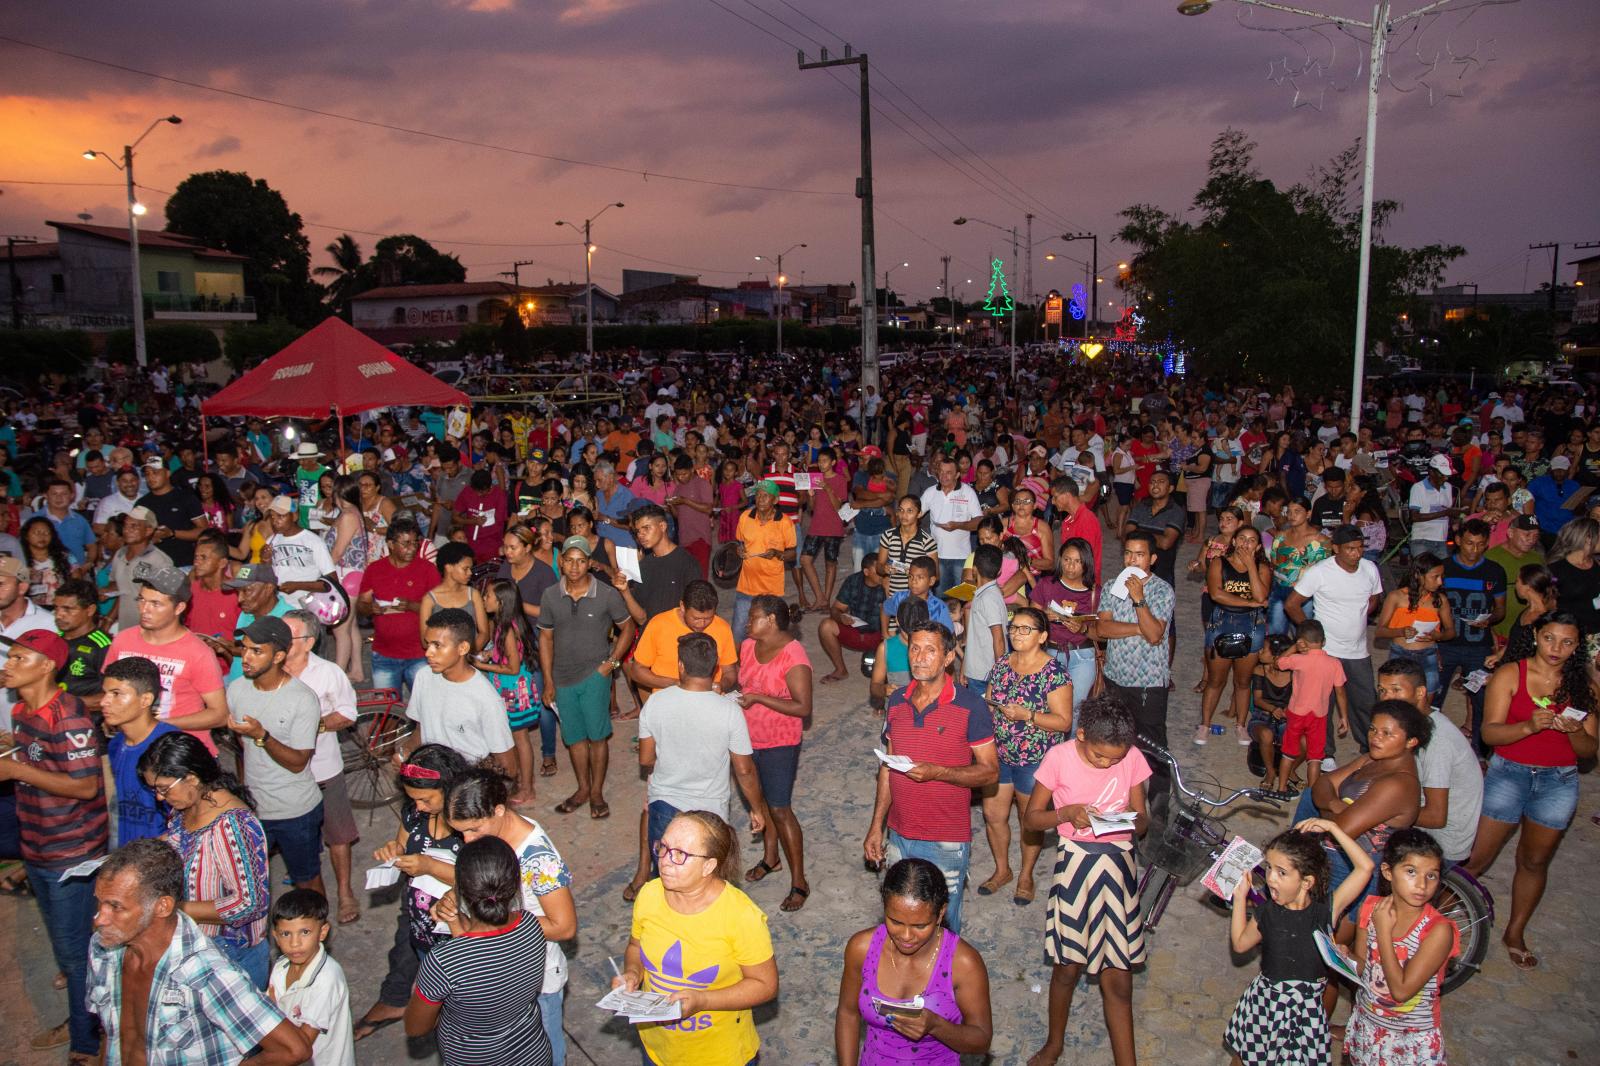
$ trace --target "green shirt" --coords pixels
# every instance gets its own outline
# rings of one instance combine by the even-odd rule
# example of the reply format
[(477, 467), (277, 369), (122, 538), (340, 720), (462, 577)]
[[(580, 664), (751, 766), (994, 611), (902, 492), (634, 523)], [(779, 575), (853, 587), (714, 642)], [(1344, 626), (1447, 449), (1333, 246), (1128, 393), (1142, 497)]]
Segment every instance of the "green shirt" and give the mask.
[(298, 521), (302, 528), (308, 528), (310, 513), (320, 501), (319, 483), (322, 476), (330, 471), (320, 466), (312, 471), (307, 471), (297, 464), (293, 475), (299, 491), (298, 506)]
[(1524, 556), (1513, 555), (1507, 544), (1502, 544), (1486, 552), (1486, 558), (1500, 565), (1505, 572), (1508, 597), (1507, 609), (1504, 619), (1493, 627), (1493, 632), (1501, 639), (1508, 640), (1516, 620), (1529, 605), (1516, 593), (1517, 576), (1523, 566), (1544, 562), (1544, 557), (1537, 547)]

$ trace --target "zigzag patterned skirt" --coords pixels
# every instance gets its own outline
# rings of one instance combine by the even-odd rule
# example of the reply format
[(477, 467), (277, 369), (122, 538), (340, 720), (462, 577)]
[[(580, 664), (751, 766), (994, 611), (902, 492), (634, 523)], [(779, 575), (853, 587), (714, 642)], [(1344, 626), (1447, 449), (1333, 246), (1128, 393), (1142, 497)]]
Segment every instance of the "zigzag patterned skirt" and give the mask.
[(1056, 865), (1046, 907), (1045, 956), (1051, 965), (1082, 964), (1090, 975), (1107, 968), (1130, 969), (1146, 960), (1142, 916), (1139, 911), (1135, 865), (1131, 847), (1113, 844), (1062, 840), (1058, 845)]

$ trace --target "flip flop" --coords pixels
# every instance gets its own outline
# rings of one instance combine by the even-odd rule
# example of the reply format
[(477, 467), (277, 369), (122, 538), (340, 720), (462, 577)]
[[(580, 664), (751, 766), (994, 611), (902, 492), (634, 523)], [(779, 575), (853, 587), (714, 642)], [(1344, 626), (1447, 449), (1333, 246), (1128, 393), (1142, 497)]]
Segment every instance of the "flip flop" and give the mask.
[(598, 803), (590, 802), (591, 818), (597, 820), (609, 818), (611, 813), (608, 803), (602, 802)]
[(1532, 952), (1524, 948), (1506, 947), (1511, 961), (1516, 968), (1523, 971), (1530, 971), (1538, 967), (1540, 961)]
[(747, 871), (745, 877), (748, 882), (759, 882), (769, 875), (781, 869), (781, 864), (769, 864), (763, 859)]
[(370, 1037), (386, 1027), (402, 1021), (403, 1017), (370, 1020), (365, 1018), (355, 1024), (353, 1032), (353, 1040), (358, 1042)]
[(787, 895), (780, 905), (780, 910), (786, 912), (794, 912), (803, 908), (809, 895), (809, 887), (792, 886)]
[(355, 901), (351, 900), (347, 909), (344, 903), (340, 903), (337, 917), (338, 925), (350, 924), (358, 920), (361, 912), (359, 906)]
[(637, 894), (643, 886), (634, 884), (631, 882), (622, 889), (622, 897), (625, 902), (633, 902), (636, 898)]
[(540, 772), (540, 776), (554, 776), (557, 772), (558, 768), (556, 759), (552, 757), (543, 759)]
[(555, 812), (563, 815), (570, 814), (582, 807), (586, 801), (575, 800), (572, 796), (564, 800), (554, 808)]

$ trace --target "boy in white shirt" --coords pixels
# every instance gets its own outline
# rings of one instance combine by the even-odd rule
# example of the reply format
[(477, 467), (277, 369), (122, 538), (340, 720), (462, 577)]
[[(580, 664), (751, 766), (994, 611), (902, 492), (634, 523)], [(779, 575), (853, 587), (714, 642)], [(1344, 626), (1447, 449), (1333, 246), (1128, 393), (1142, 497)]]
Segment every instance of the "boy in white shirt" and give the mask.
[(324, 942), (330, 930), (327, 898), (311, 889), (294, 889), (274, 900), (270, 918), (271, 934), (280, 954), (270, 973), (268, 994), (287, 1020), (298, 1028), (313, 1045), (311, 1062), (316, 1066), (355, 1066), (352, 1025), (347, 983), (342, 966), (325, 951)]

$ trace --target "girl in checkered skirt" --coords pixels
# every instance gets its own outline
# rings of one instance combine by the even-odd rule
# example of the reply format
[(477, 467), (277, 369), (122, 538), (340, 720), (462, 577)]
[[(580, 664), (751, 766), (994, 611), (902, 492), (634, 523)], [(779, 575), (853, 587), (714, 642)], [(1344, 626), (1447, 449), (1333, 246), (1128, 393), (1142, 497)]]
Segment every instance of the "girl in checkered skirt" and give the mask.
[[(1268, 898), (1251, 915), (1247, 910), (1252, 878), (1241, 878), (1232, 899), (1231, 950), (1242, 955), (1260, 944), (1262, 972), (1251, 983), (1236, 1004), (1223, 1039), (1235, 1066), (1325, 1066), (1330, 1060), (1330, 1031), (1322, 1003), (1326, 971), (1312, 934), (1319, 930), (1326, 932), (1361, 893), (1372, 877), (1373, 863), (1356, 842), (1330, 820), (1310, 818), (1271, 840), (1264, 852)], [(1337, 841), (1352, 864), (1352, 870), (1329, 896), (1330, 864), (1318, 834), (1329, 834)]]

